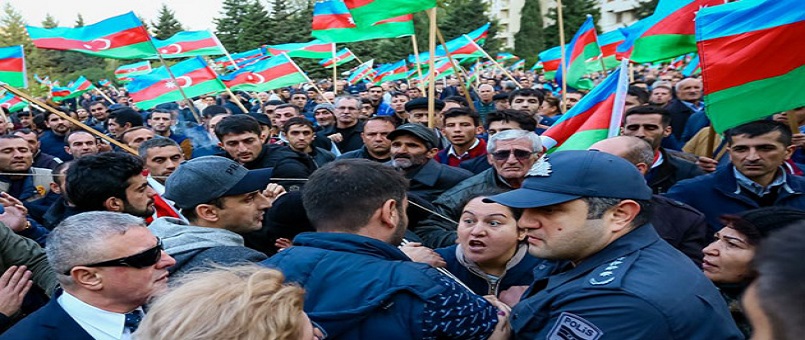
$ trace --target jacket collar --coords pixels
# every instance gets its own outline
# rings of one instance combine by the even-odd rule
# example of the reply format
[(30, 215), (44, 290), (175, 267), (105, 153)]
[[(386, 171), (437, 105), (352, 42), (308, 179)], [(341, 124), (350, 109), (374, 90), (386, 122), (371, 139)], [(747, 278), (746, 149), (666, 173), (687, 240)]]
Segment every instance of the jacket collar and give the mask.
[(379, 240), (359, 235), (346, 233), (324, 232), (305, 232), (296, 236), (293, 241), (293, 246), (301, 246), (353, 253), (387, 259), (405, 261), (411, 261), (410, 258), (397, 248)]
[(441, 164), (432, 159), (430, 159), (410, 178), (412, 181), (416, 181), (423, 184), (427, 186), (434, 186), (438, 180), (441, 169)]

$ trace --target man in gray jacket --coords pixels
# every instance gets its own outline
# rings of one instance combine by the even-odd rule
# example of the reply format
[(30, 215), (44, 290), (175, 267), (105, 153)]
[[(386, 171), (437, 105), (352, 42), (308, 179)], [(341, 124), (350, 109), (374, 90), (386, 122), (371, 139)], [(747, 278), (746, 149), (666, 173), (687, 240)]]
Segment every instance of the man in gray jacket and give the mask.
[(226, 265), (248, 262), (257, 262), (267, 259), (265, 255), (255, 250), (245, 247), (243, 237), (239, 234), (260, 229), (264, 213), (271, 205), (271, 200), (285, 191), (279, 185), (269, 184), (272, 168), (248, 170), (236, 162), (219, 156), (205, 156), (185, 162), (167, 179), (165, 198), (172, 200), (189, 223), (173, 218), (158, 218), (148, 228), (163, 241), (166, 252), (177, 260), (177, 264), (170, 269), (171, 274), (180, 274), (196, 268), (206, 266), (212, 263)]

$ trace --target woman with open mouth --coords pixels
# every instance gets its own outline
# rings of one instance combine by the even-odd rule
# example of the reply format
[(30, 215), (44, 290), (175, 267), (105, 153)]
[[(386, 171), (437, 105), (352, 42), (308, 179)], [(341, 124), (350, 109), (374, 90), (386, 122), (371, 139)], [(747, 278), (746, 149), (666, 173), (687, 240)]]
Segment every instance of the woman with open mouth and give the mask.
[(457, 229), (458, 245), (436, 249), (445, 261), (448, 270), (477, 294), (498, 296), (502, 292), (513, 286), (529, 286), (533, 280), (533, 269), (544, 261), (528, 255), (525, 231), (517, 228), (517, 220), (521, 214), (520, 210), (511, 208), (495, 203), (486, 203), (483, 199), (496, 193), (489, 192), (472, 198), (464, 205)]

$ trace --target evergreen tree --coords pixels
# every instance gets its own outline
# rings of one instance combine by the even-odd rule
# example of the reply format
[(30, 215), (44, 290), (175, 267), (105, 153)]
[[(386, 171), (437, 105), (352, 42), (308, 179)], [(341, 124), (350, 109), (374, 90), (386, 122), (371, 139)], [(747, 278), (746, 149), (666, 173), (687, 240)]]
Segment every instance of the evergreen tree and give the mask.
[[(584, 22), (587, 14), (593, 15), (593, 19), (596, 26), (600, 18), (600, 13), (595, 0), (563, 0), (563, 18), (565, 38), (565, 43), (568, 44), (576, 32)], [(551, 47), (556, 46), (560, 44), (558, 22), (558, 17), (556, 8), (551, 8), (547, 14), (547, 18), (551, 20), (551, 24), (544, 29), (545, 47)]]
[(636, 12), (636, 18), (639, 20), (647, 17), (652, 15), (660, 0), (642, 0), (638, 2), (638, 5), (635, 10)]
[(493, 37), (497, 34), (497, 22), (484, 14), (488, 11), (488, 5), (486, 1), (480, 0), (445, 0), (443, 6), (445, 10), (444, 12), (443, 19), (438, 21), (438, 25), (446, 41), (450, 40), (472, 31), (482, 26), (488, 22), (491, 22), (486, 42), (483, 46), (484, 50), (491, 54), (500, 50), (501, 46), (501, 42)]
[(256, 48), (266, 43), (271, 35), (276, 33), (265, 28), (270, 26), (271, 21), (265, 8), (258, 0), (254, 0), (243, 5), (246, 11), (243, 17), (243, 21), (240, 28), (241, 28), (237, 41), (237, 46), (239, 52)]
[(25, 28), (26, 23), (21, 14), (8, 3), (7, 2), (3, 8), (2, 18), (0, 16), (0, 43), (2, 46), (17, 45), (25, 45), (26, 50), (26, 54), (30, 52), (32, 47), (31, 41)]
[(526, 1), (521, 13), (520, 24), (520, 30), (514, 35), (515, 43), (514, 51), (516, 55), (526, 59), (526, 65), (532, 65), (538, 60), (538, 53), (545, 49), (545, 44), (543, 34), (543, 23), (539, 1)]
[(174, 11), (171, 10), (163, 3), (159, 11), (157, 22), (151, 22), (151, 26), (153, 27), (153, 34), (157, 39), (164, 40), (183, 30), (182, 26), (174, 15)]
[(240, 0), (223, 0), (221, 17), (213, 19), (216, 25), (216, 34), (220, 41), (230, 53), (240, 52), (244, 51), (238, 49), (238, 43), (246, 10), (244, 6), (242, 6)]
[(83, 17), (81, 13), (78, 13), (78, 15), (76, 21), (74, 25), (76, 28), (85, 26), (85, 22)]

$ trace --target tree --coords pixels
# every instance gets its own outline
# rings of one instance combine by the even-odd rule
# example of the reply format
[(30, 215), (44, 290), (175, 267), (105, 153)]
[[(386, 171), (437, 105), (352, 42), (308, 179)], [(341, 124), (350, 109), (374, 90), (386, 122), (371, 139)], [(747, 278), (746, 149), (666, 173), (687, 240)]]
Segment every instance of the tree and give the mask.
[(174, 11), (171, 10), (163, 3), (158, 13), (157, 23), (151, 22), (151, 26), (153, 27), (153, 34), (157, 39), (164, 40), (183, 30), (182, 26), (174, 15)]
[(638, 6), (635, 10), (635, 15), (638, 20), (645, 18), (652, 15), (660, 0), (642, 0), (638, 2)]
[(78, 15), (76, 21), (74, 25), (76, 28), (85, 26), (85, 22), (83, 17), (81, 13), (78, 13)]
[(539, 1), (526, 1), (521, 13), (520, 24), (520, 30), (514, 35), (515, 43), (514, 51), (516, 55), (526, 59), (526, 65), (535, 64), (538, 58), (538, 53), (546, 47), (543, 34), (543, 23)]
[(253, 49), (265, 44), (268, 40), (270, 36), (275, 35), (280, 33), (266, 28), (271, 26), (271, 20), (265, 7), (257, 0), (254, 0), (244, 5), (246, 12), (243, 17), (243, 21), (241, 24), (241, 29), (237, 41), (237, 47), (239, 51), (243, 51)]
[(246, 11), (240, 0), (223, 0), (221, 18), (213, 18), (216, 25), (216, 34), (220, 41), (228, 51), (233, 52), (243, 52), (237, 48), (240, 34), (242, 30), (241, 24), (242, 25)]
[(445, 0), (443, 4), (444, 11), (443, 20), (438, 20), (438, 25), (446, 41), (459, 37), (460, 35), (468, 33), (484, 25), (488, 22), (491, 23), (486, 41), (483, 47), (487, 52), (496, 52), (500, 50), (502, 44), (499, 40), (494, 38), (498, 29), (496, 21), (483, 14), (488, 12), (488, 5), (486, 1), (480, 0)]
[[(563, 16), (565, 39), (565, 44), (569, 43), (573, 36), (586, 19), (586, 14), (591, 14), (595, 23), (599, 21), (600, 17), (600, 13), (595, 0), (563, 0)], [(558, 46), (560, 42), (559, 35), (557, 8), (551, 8), (547, 14), (547, 18), (551, 20), (551, 24), (544, 29), (544, 35), (546, 47)]]

